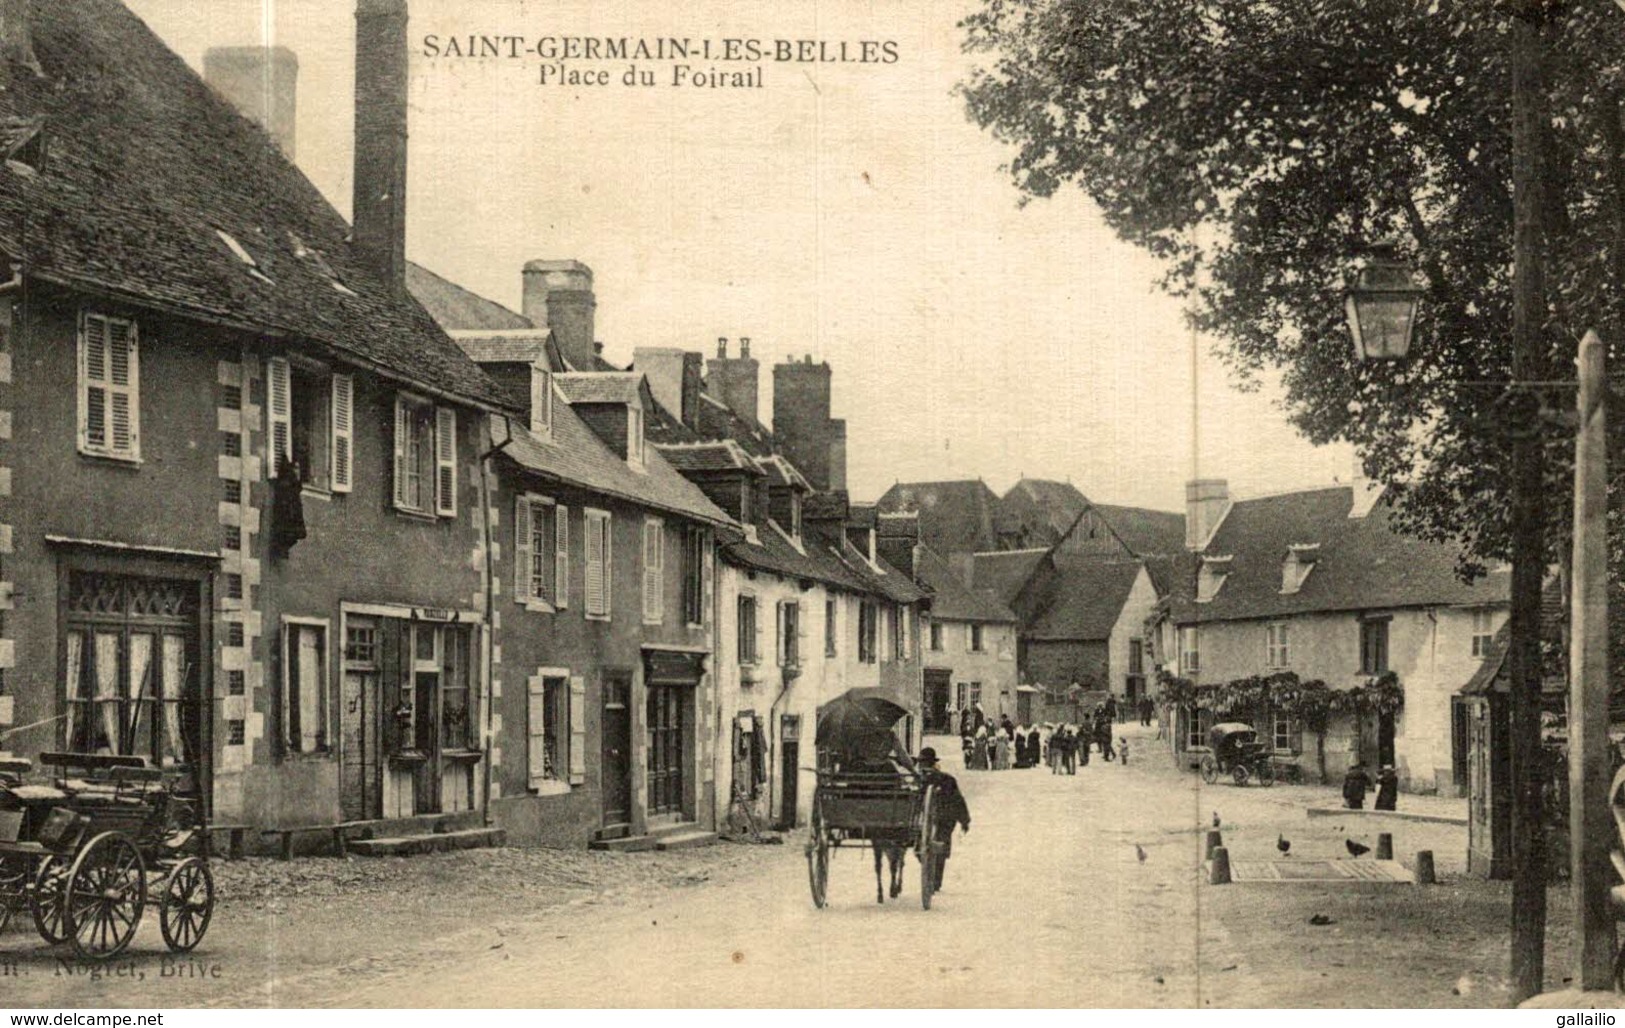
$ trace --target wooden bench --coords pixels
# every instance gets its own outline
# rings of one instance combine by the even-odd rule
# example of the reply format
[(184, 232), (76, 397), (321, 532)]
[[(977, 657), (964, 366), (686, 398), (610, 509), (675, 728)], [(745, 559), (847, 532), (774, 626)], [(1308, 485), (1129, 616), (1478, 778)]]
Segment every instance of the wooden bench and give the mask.
[(246, 845), (246, 834), (252, 826), (237, 824), (227, 824), (211, 823), (204, 835), (205, 857), (215, 857), (214, 836), (218, 833), (227, 834), (227, 843), (226, 858), (232, 860), (241, 860), (244, 856)]
[(264, 829), (260, 832), (262, 836), (280, 836), (279, 849), (279, 858), (284, 861), (292, 859), (293, 841), (297, 835), (322, 832), (330, 833), (333, 844), (334, 855), (341, 857), (347, 856), (347, 843), (351, 832), (367, 822), (348, 821), (334, 824), (321, 824)]

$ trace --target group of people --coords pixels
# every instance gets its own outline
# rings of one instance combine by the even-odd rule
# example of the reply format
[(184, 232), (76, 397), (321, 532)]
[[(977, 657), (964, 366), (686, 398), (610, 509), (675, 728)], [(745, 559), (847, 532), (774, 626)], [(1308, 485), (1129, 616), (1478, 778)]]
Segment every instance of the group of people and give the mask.
[(1075, 774), (1079, 763), (1088, 765), (1092, 749), (1108, 761), (1120, 758), (1127, 764), (1127, 739), (1121, 738), (1114, 747), (1112, 730), (1117, 714), (1116, 698), (1110, 698), (1081, 723), (1016, 724), (1008, 715), (1001, 715), (997, 721), (987, 716), (977, 704), (958, 715), (966, 770), (996, 770), (1033, 768), (1048, 765), (1053, 774)]

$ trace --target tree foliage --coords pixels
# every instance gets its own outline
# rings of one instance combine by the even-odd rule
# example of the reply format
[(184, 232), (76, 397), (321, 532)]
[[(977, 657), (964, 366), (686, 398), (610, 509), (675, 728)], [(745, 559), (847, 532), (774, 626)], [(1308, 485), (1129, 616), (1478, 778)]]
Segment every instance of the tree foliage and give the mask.
[[(974, 120), (1014, 148), (1009, 170), (1025, 201), (1073, 185), (1087, 191), (1117, 234), (1166, 261), (1165, 289), (1191, 298), (1192, 316), (1243, 383), (1267, 367), (1282, 374), (1289, 421), (1313, 442), (1353, 442), (1370, 476), (1389, 485), (1401, 529), (1462, 545), (1464, 575), (1507, 557), (1508, 454), (1521, 394), (1504, 394), (1510, 370), (1512, 235), (1509, 39), (1513, 16), (1539, 10), (1549, 50), (1546, 142), (1549, 316), (1540, 379), (1569, 379), (1578, 338), (1593, 326), (1609, 340), (1614, 370), (1621, 369), (1625, 230), (1625, 13), (1611, 0), (1542, 5), (1540, 0), (988, 0), (963, 26), (978, 66), (959, 89)], [(1356, 363), (1343, 313), (1342, 292), (1366, 247), (1393, 238), (1428, 282), (1410, 362), (1385, 365)], [(1548, 449), (1550, 538), (1567, 535), (1573, 423), (1549, 411), (1537, 422)], [(1613, 454), (1625, 454), (1625, 410), (1615, 404)], [(1547, 397), (1557, 413), (1573, 410), (1572, 392), (1553, 391)], [(1625, 524), (1615, 503), (1615, 543), (1625, 543)]]

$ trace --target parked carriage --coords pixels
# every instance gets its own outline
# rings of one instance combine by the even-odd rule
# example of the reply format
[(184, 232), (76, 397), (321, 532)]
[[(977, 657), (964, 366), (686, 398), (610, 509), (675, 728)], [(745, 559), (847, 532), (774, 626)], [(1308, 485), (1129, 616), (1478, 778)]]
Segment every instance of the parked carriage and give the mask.
[(1260, 741), (1253, 727), (1244, 723), (1228, 722), (1214, 725), (1209, 733), (1209, 753), (1201, 757), (1200, 772), (1206, 784), (1214, 784), (1221, 775), (1229, 775), (1237, 786), (1245, 786), (1251, 780), (1264, 787), (1275, 785), (1276, 773), (1268, 744)]
[(874, 851), (878, 890), (882, 854), (892, 859), (895, 878), (909, 849), (919, 857), (922, 908), (929, 909), (935, 889), (941, 844), (933, 837), (935, 787), (926, 785), (895, 739), (894, 726), (908, 711), (868, 690), (855, 689), (820, 709), (816, 740), (819, 764), (810, 817), (810, 833), (806, 848), (812, 899), (817, 908), (826, 906), (829, 865), (834, 850), (857, 846)]
[(208, 858), (208, 829), (199, 804), (179, 793), (182, 772), (151, 766), (144, 758), (66, 753), (41, 754), (40, 765), (54, 770), (50, 784), (24, 781), (33, 767), (28, 761), (0, 761), (0, 930), (26, 909), (41, 937), (54, 946), (67, 942), (81, 958), (103, 960), (123, 952), (133, 940), (148, 902), (157, 902), (162, 937), (171, 952), (188, 952), (199, 944), (208, 930), (216, 900)]

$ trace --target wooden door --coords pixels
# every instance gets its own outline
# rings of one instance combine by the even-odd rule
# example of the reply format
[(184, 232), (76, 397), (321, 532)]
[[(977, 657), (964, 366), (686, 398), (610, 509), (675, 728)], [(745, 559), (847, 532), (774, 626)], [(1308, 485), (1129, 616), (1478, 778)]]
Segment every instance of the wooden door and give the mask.
[(648, 814), (652, 816), (682, 813), (684, 759), (682, 701), (688, 690), (683, 686), (653, 685), (648, 688), (647, 715), (648, 746), (647, 751)]
[(796, 818), (800, 815), (801, 795), (801, 716), (797, 714), (783, 714), (779, 719), (779, 826), (787, 831), (796, 826)]
[(924, 714), (927, 733), (942, 734), (950, 733), (954, 729), (949, 725), (948, 710), (951, 685), (949, 671), (928, 670), (924, 671)]
[(375, 819), (382, 816), (380, 691), (377, 672), (350, 670), (345, 673), (342, 699), (341, 764), (342, 773), (341, 804), (343, 815), (347, 820)]
[(602, 787), (603, 821), (605, 827), (628, 824), (631, 819), (631, 728), (630, 705), (631, 677), (623, 673), (614, 673), (605, 678), (603, 693), (603, 708), (601, 722), (602, 754)]

